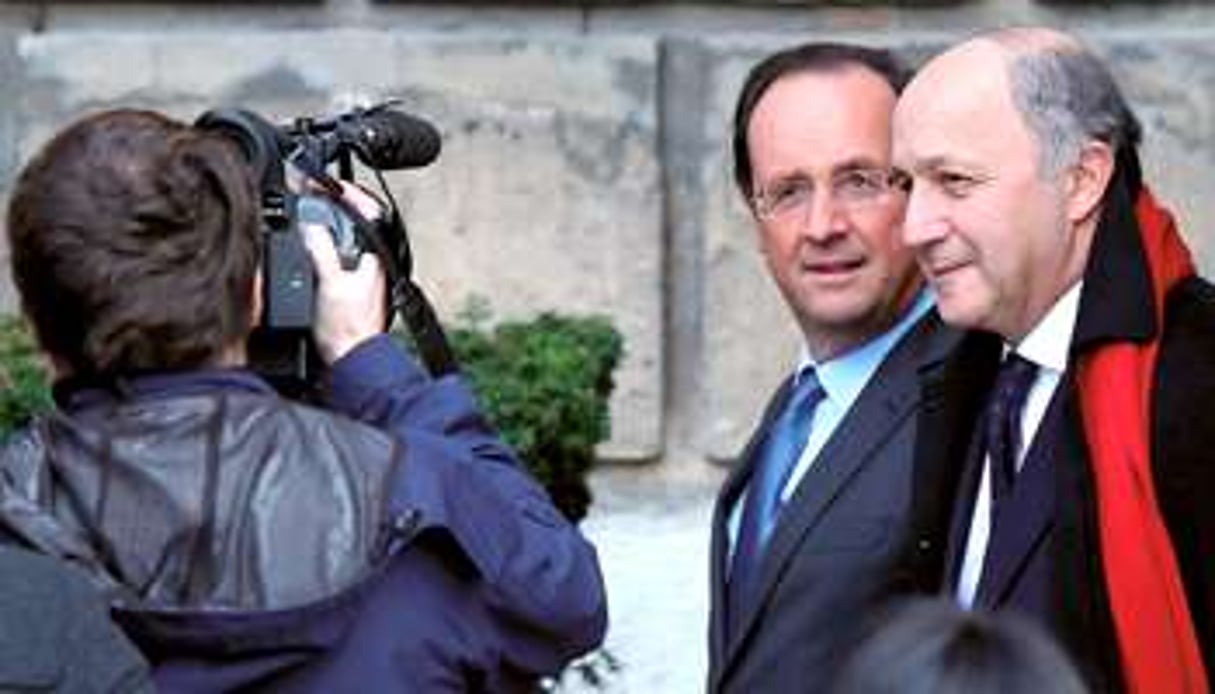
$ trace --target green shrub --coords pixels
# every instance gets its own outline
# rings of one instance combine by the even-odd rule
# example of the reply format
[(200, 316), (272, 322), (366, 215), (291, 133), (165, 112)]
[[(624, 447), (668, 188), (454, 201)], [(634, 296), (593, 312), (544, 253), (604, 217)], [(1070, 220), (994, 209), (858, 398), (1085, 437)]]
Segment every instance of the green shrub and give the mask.
[(492, 420), (550, 494), (556, 506), (573, 522), (584, 518), (591, 499), (585, 477), (594, 460), (594, 446), (607, 437), (609, 430), (608, 399), (613, 387), (612, 374), (622, 355), (622, 337), (605, 317), (565, 317), (548, 313), (526, 322), (503, 322), (491, 330), (483, 327), (484, 320), (466, 315), (465, 324), (448, 332), (453, 349)]
[(0, 318), (0, 439), (9, 432), (25, 424), (33, 415), (50, 407), (51, 399), (47, 369), (29, 329), (21, 319), (10, 316)]

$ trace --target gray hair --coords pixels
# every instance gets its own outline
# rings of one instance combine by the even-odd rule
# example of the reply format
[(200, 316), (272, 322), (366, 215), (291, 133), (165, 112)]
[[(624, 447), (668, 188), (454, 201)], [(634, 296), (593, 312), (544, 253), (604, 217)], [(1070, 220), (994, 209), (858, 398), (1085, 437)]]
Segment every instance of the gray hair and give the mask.
[(1040, 146), (1039, 169), (1044, 176), (1054, 176), (1078, 157), (1081, 149), (1087, 142), (1098, 140), (1109, 145), (1117, 155), (1125, 147), (1137, 147), (1141, 134), (1141, 127), (1107, 68), (1095, 55), (1086, 49), (1072, 46), (1048, 46), (1020, 53), (1013, 58), (1009, 67), (1012, 100)]

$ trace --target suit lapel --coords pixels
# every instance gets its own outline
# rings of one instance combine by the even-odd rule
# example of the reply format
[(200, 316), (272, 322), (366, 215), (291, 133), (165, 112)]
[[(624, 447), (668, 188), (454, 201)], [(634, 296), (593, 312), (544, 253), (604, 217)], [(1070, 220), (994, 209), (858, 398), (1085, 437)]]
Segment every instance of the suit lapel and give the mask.
[[(941, 330), (939, 321), (933, 312), (920, 321), (892, 350), (837, 427), (785, 506), (761, 565), (756, 597), (747, 606), (726, 648), (723, 672), (735, 657), (754, 626), (762, 607), (800, 544), (849, 482), (897, 428), (900, 423), (916, 409), (920, 395), (918, 372), (926, 362), (940, 362), (955, 342), (954, 334)], [(715, 624), (714, 629), (723, 635), (725, 628)], [(714, 591), (723, 584), (714, 580)]]
[(711, 618), (709, 628), (711, 662), (720, 665), (710, 669), (716, 677), (722, 673), (726, 659), (726, 594), (728, 574), (729, 517), (737, 498), (745, 488), (754, 468), (756, 453), (766, 436), (772, 422), (788, 395), (793, 379), (788, 377), (776, 391), (766, 407), (760, 423), (739, 458), (739, 462), (728, 476), (719, 493), (714, 506), (710, 555)]
[(769, 591), (805, 534), (816, 524), (849, 481), (873, 455), (918, 403), (919, 393), (911, 371), (904, 368), (900, 373), (888, 374), (894, 378), (874, 378), (870, 384), (881, 386), (860, 396), (827, 442), (791, 497), (783, 512), (762, 564), (759, 595)]

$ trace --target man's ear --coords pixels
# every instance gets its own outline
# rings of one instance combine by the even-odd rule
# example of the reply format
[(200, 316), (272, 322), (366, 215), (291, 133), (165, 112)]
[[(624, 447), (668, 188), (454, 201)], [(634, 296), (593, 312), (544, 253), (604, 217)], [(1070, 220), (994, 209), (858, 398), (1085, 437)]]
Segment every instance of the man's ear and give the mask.
[(264, 308), (263, 301), (263, 290), (264, 280), (262, 266), (259, 264), (254, 276), (250, 305), (250, 318), (249, 329), (251, 330), (261, 323)]
[(1093, 140), (1083, 145), (1075, 162), (1066, 173), (1067, 216), (1070, 221), (1075, 224), (1091, 218), (1099, 209), (1112, 178), (1115, 166), (1115, 158), (1113, 150), (1107, 143)]

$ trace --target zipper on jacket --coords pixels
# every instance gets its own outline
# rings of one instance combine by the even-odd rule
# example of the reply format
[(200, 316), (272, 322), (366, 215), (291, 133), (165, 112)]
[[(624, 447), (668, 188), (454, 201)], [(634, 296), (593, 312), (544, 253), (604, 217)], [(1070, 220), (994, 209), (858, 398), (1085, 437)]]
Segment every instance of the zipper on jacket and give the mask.
[(393, 513), (381, 523), (379, 538), (374, 556), (383, 558), (394, 555), (412, 540), (420, 528), (422, 519), (422, 514), (420, 510), (415, 508), (409, 508)]

